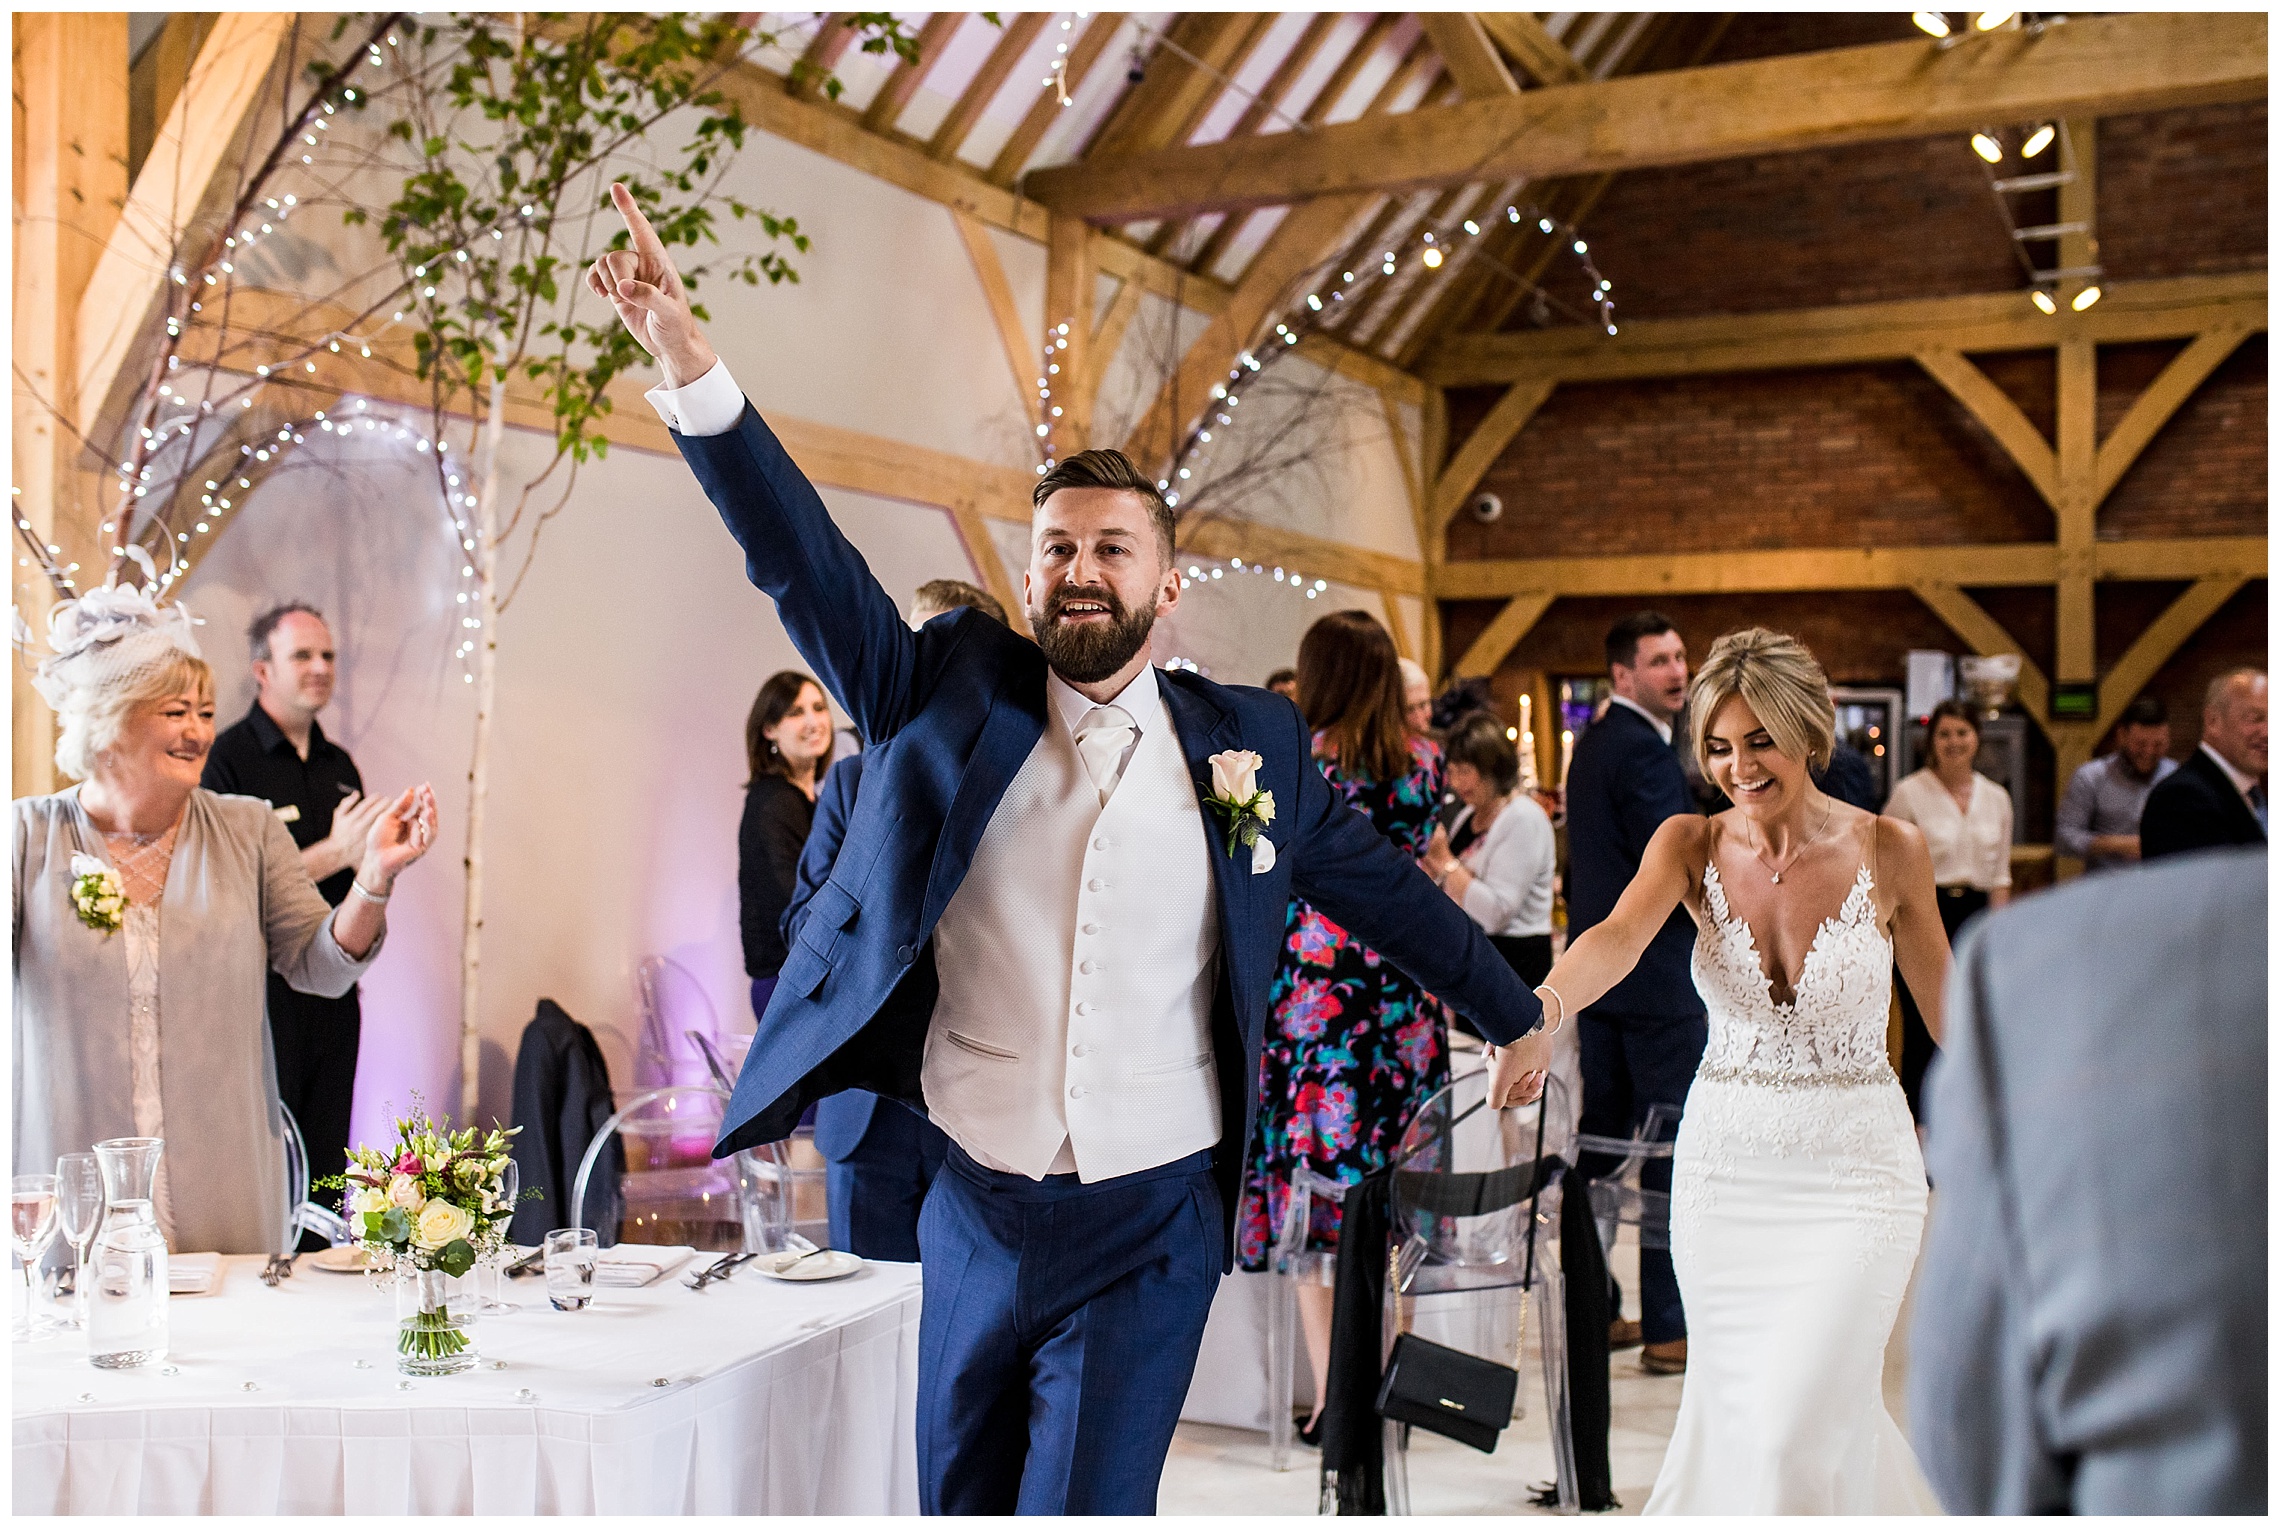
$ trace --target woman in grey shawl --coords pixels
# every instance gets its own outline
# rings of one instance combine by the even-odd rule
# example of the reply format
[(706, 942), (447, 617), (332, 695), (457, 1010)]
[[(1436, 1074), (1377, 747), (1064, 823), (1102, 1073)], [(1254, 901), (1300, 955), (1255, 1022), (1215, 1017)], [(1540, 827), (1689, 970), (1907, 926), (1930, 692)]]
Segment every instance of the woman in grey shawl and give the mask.
[(263, 801), (199, 789), (201, 768), (214, 736), (214, 685), (179, 604), (162, 611), (143, 590), (111, 584), (57, 607), (51, 620), (51, 654), (35, 682), (58, 715), (57, 766), (83, 784), (14, 803), (14, 1171), (50, 1171), (57, 1156), (115, 1136), (164, 1137), (156, 1213), (175, 1251), (272, 1252), (282, 1245), (286, 1207), (279, 1100), (265, 1014), (265, 972), (274, 968), (296, 989), (335, 996), (357, 981), (378, 951), (385, 932), (384, 906), (396, 875), (426, 852), (435, 835), (435, 796), (425, 784), (398, 797), (369, 832), (353, 892), (336, 912), (314, 889), (290, 835)]

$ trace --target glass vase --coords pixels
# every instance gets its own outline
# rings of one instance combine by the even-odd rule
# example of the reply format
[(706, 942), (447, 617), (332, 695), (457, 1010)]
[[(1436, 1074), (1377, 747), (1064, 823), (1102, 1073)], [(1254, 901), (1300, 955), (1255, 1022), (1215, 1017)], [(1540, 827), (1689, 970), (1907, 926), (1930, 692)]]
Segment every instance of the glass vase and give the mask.
[(473, 1275), (454, 1276), (435, 1270), (401, 1269), (395, 1277), (398, 1369), (409, 1376), (435, 1376), (453, 1374), (474, 1368), (479, 1359), (476, 1337), (479, 1292)]
[(106, 1209), (96, 1238), (87, 1326), (90, 1361), (104, 1369), (132, 1368), (155, 1362), (167, 1355), (169, 1339), (169, 1253), (152, 1208), (152, 1193), (163, 1143), (159, 1138), (120, 1138), (96, 1143), (93, 1149), (106, 1185)]

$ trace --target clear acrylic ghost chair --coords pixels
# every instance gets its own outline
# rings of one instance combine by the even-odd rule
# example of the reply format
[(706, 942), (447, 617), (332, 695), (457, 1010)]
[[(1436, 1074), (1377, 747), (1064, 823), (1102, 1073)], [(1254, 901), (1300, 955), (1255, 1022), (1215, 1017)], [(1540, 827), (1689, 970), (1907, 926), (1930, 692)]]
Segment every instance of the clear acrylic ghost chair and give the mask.
[(1301, 1162), (1293, 1172), (1270, 1261), (1267, 1322), (1268, 1421), (1272, 1469), (1288, 1471), (1295, 1428), (1293, 1417), (1296, 1372), (1303, 1339), (1297, 1321), (1297, 1289), (1302, 1285), (1329, 1285), (1332, 1281), (1336, 1253), (1306, 1247), (1315, 1220), (1318, 1199), (1334, 1207), (1342, 1204), (1347, 1185), (1319, 1175)]
[[(716, 1161), (711, 1156), (729, 1095), (726, 1089), (705, 1084), (652, 1088), (638, 1094), (608, 1119), (581, 1157), (573, 1185), (570, 1226), (595, 1229), (601, 1243), (690, 1246), (700, 1250), (767, 1251), (786, 1246), (788, 1200), (770, 1194), (762, 1162), (750, 1150)], [(623, 1145), (623, 1171), (597, 1176), (597, 1165), (614, 1140)]]
[(693, 1036), (717, 1045), (725, 1038), (716, 1006), (692, 972), (666, 956), (650, 956), (641, 962), (636, 975), (642, 1018), (634, 1075), (636, 1088), (700, 1084), (708, 1078), (707, 1063), (701, 1045), (691, 1046)]
[[(1665, 1103), (1656, 1103), (1628, 1139), (1579, 1134), (1574, 1138), (1575, 1153), (1614, 1161), (1587, 1182), (1602, 1245), (1611, 1257), (1622, 1226), (1635, 1227), (1640, 1250), (1668, 1250), (1670, 1191), (1643, 1186), (1650, 1163), (1668, 1163), (1673, 1157), (1680, 1109)], [(1667, 1185), (1667, 1171), (1656, 1176)]]
[(296, 1254), (304, 1230), (322, 1237), (332, 1246), (340, 1246), (351, 1239), (350, 1229), (343, 1215), (310, 1200), (311, 1171), (304, 1138), (289, 1108), (281, 1102), (279, 1112), (285, 1159), (285, 1209), (279, 1254), (289, 1258)]
[[(819, 1149), (815, 1147), (813, 1126), (797, 1126), (788, 1140), (754, 1149), (762, 1174), (789, 1196), (791, 1229), (818, 1246), (828, 1245), (828, 1167)], [(713, 1077), (725, 1090), (733, 1091), (752, 1037), (731, 1035), (716, 1042), (691, 1029), (688, 1033)]]
[[(1484, 1067), (1459, 1077), (1419, 1108), (1396, 1153), (1391, 1196), (1391, 1235), (1398, 1252), (1397, 1283), (1388, 1286), (1384, 1325), (1387, 1355), (1399, 1328), (1399, 1299), (1410, 1300), (1420, 1336), (1502, 1364), (1515, 1363), (1525, 1305), (1532, 1299), (1560, 1511), (1575, 1512), (1578, 1498), (1570, 1444), (1565, 1325), (1557, 1233), (1564, 1150), (1574, 1135), (1572, 1103), (1556, 1076), (1536, 1104), (1498, 1111), (1486, 1107), (1488, 1072)], [(1385, 1480), (1389, 1514), (1408, 1515), (1407, 1427), (1386, 1423)], [(1515, 1416), (1525, 1414), (1525, 1385), (1516, 1393)]]

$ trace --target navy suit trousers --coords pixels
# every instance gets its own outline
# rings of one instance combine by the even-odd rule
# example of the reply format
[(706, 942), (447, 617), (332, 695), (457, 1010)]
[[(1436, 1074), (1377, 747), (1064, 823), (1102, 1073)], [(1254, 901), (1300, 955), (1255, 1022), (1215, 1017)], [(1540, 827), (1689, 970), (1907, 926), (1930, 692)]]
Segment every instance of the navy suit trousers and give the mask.
[[(1681, 1110), (1706, 1046), (1706, 1014), (1676, 1017), (1612, 1014), (1595, 1007), (1580, 1016), (1579, 1045), (1584, 1100), (1579, 1128), (1586, 1134), (1628, 1139), (1645, 1121), (1650, 1107), (1661, 1102)], [(1686, 1337), (1683, 1307), (1669, 1251), (1640, 1249), (1640, 1301), (1643, 1340), (1654, 1344)], [(1643, 1164), (1640, 1187), (1668, 1195), (1671, 1163), (1664, 1158)], [(1587, 1153), (1579, 1165), (1588, 1177), (1614, 1165), (1607, 1159)]]
[(1085, 1185), (1072, 1173), (1037, 1180), (985, 1169), (953, 1144), (926, 1200), (918, 1231), (926, 1272), (922, 1293), (917, 1422), (921, 1506), (927, 1514), (1150, 1514), (1221, 1273), (1223, 1217), (1209, 1151), (1140, 1172)]
[[(882, 1098), (871, 1105), (870, 1118), (858, 1144), (842, 1159), (828, 1161), (827, 1178), (830, 1244), (869, 1261), (920, 1262), (918, 1221), (929, 1187), (945, 1160), (949, 1140), (938, 1127), (902, 1105)], [(834, 1111), (855, 1104), (855, 1095), (842, 1092), (818, 1102), (819, 1127)]]

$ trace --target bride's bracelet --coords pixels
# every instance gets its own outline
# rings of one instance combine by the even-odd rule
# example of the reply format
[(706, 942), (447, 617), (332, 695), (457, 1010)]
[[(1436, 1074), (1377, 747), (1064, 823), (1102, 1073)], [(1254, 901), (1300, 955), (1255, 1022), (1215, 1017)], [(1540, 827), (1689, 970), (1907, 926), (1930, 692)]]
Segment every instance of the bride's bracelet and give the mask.
[(1555, 989), (1543, 984), (1532, 989), (1541, 1002), (1546, 994), (1558, 1005), (1558, 1018), (1547, 1025), (1543, 1032), (1548, 1037), (1556, 1033), (1564, 1025), (1565, 1013), (1564, 1000)]

